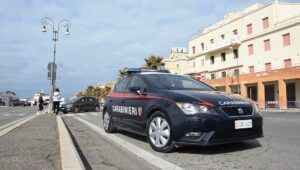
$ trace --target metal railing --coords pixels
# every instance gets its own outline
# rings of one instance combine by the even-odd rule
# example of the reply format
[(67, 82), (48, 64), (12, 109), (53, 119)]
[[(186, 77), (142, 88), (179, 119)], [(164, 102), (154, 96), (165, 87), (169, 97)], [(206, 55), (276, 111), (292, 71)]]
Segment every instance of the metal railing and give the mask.
[(287, 101), (287, 108), (291, 108), (300, 109), (300, 101)]
[(265, 108), (270, 108), (279, 109), (279, 101), (265, 101)]

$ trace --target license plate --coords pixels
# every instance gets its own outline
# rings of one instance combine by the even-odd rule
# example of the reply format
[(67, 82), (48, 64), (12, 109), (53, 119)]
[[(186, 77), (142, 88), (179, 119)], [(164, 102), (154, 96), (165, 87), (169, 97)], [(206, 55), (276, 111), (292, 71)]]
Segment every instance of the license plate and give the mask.
[(252, 120), (251, 119), (249, 120), (236, 120), (235, 123), (235, 129), (241, 129), (252, 128), (253, 126), (252, 124)]

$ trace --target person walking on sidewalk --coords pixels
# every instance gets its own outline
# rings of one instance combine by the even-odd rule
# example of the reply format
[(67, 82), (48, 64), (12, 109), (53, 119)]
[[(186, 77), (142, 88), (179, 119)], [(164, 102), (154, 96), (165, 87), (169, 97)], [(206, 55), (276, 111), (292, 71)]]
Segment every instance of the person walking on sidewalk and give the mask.
[(40, 92), (38, 101), (39, 111), (43, 111), (43, 102), (44, 104), (43, 98), (43, 94), (41, 93)]
[(58, 88), (56, 88), (54, 93), (53, 96), (53, 110), (55, 114), (56, 112), (56, 116), (59, 112), (59, 109), (60, 105), (59, 107), (61, 96)]

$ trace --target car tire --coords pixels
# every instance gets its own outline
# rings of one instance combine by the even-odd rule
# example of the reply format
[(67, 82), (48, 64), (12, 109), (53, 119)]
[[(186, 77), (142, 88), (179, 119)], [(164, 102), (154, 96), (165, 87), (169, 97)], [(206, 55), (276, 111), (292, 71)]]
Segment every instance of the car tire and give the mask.
[(96, 105), (94, 110), (97, 112), (101, 111), (100, 110), (100, 108), (97, 104), (97, 107)]
[(164, 113), (160, 111), (156, 111), (151, 115), (147, 121), (147, 127), (146, 129), (147, 139), (150, 145), (155, 151), (167, 153), (172, 151), (175, 149), (175, 145), (172, 138), (172, 127), (169, 119)]
[(73, 111), (75, 112), (73, 113), (78, 113), (79, 112), (79, 108), (77, 107), (78, 106), (74, 107)]
[(103, 113), (103, 130), (104, 128), (105, 132), (109, 133), (113, 133), (116, 132), (117, 129), (116, 128), (113, 124), (113, 122), (111, 118), (111, 115), (106, 109)]

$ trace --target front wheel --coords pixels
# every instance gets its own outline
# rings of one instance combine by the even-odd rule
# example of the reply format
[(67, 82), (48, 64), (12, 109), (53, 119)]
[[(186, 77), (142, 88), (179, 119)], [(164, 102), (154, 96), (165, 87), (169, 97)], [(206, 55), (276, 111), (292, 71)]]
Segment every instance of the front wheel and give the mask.
[(74, 107), (74, 112), (77, 113), (79, 112), (79, 108), (78, 107)]
[(98, 106), (96, 106), (95, 109), (96, 112), (99, 112), (100, 111), (100, 107)]
[(116, 131), (116, 127), (114, 127), (113, 122), (111, 118), (110, 112), (109, 114), (106, 110), (103, 115), (103, 126), (104, 130), (108, 133), (112, 133)]
[(152, 148), (153, 149), (160, 152), (171, 152), (175, 147), (175, 146), (172, 139), (172, 131), (169, 119), (168, 118), (164, 113), (160, 111), (157, 111), (151, 115), (147, 122), (147, 138)]

